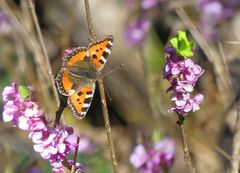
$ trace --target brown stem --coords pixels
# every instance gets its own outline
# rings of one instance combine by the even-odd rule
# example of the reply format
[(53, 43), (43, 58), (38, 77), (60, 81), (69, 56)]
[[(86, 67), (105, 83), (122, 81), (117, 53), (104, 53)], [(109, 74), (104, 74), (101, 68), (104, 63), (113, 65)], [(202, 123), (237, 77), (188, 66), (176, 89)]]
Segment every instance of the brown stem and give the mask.
[(238, 108), (237, 111), (237, 118), (235, 128), (235, 130), (233, 142), (233, 149), (232, 153), (231, 168), (231, 172), (229, 173), (238, 173), (239, 169), (239, 162), (240, 146), (240, 108)]
[(80, 139), (80, 136), (77, 136), (77, 144), (76, 142), (77, 145), (75, 149), (74, 157), (73, 164), (71, 169), (71, 173), (74, 173), (76, 168), (76, 163), (78, 151)]
[(40, 43), (40, 46), (42, 50), (45, 60), (48, 73), (49, 74), (52, 87), (54, 94), (54, 95), (57, 105), (59, 105), (59, 99), (57, 90), (55, 86), (55, 83), (51, 67), (49, 59), (47, 52), (46, 47), (44, 43), (42, 34), (41, 30), (36, 13), (34, 0), (28, 0), (29, 5), (31, 13), (33, 20), (37, 33), (38, 38)]
[(101, 100), (103, 113), (105, 124), (106, 131), (108, 140), (109, 149), (111, 158), (114, 171), (114, 173), (119, 173), (118, 163), (115, 152), (114, 143), (112, 138), (111, 129), (109, 118), (107, 106), (106, 102), (105, 93), (103, 82), (102, 78), (97, 81), (98, 83), (100, 94)]
[(62, 115), (62, 113), (66, 107), (67, 105), (67, 101), (68, 97), (60, 95), (60, 105), (57, 111), (56, 112), (55, 120), (54, 123), (54, 127), (58, 126), (60, 123), (60, 119)]
[(180, 129), (181, 135), (183, 146), (184, 155), (184, 159), (186, 163), (188, 168), (192, 173), (196, 173), (196, 171), (194, 167), (193, 166), (191, 158), (189, 149), (187, 141), (187, 135), (184, 128), (184, 120), (185, 120), (183, 116), (180, 114), (178, 114), (178, 119), (177, 123)]
[[(99, 87), (100, 94), (102, 106), (103, 113), (105, 124), (106, 131), (108, 142), (109, 150), (112, 163), (113, 167), (114, 173), (119, 173), (118, 162), (116, 156), (114, 144), (112, 136), (111, 129), (108, 112), (106, 101), (105, 92), (103, 82), (104, 81), (100, 78), (97, 82)], [(86, 13), (88, 26), (90, 36), (89, 37), (90, 41), (92, 41), (92, 42), (96, 40), (96, 35), (93, 29), (92, 21), (90, 11), (89, 2), (88, 0), (84, 0)]]
[(91, 15), (90, 11), (89, 2), (88, 0), (84, 0), (85, 6), (85, 8), (87, 20), (89, 32), (90, 35), (89, 38), (92, 42), (96, 40), (96, 35), (93, 28)]

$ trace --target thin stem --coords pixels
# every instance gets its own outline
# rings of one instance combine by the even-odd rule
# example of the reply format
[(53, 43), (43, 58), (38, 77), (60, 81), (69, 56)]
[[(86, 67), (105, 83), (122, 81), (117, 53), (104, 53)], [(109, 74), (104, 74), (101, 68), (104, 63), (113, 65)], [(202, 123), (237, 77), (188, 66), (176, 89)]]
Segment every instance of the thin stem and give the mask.
[(89, 32), (90, 35), (89, 38), (92, 42), (96, 40), (96, 35), (93, 28), (91, 15), (90, 11), (89, 2), (88, 0), (84, 0), (85, 6), (85, 8), (87, 20)]
[(47, 52), (46, 47), (44, 43), (42, 34), (41, 30), (36, 13), (34, 0), (28, 0), (29, 5), (31, 13), (33, 20), (37, 33), (38, 38), (40, 43), (40, 46), (42, 50), (45, 60), (48, 73), (49, 74), (52, 87), (54, 95), (57, 105), (59, 105), (59, 99), (57, 90), (55, 86), (55, 83), (51, 67), (49, 59)]
[(235, 127), (235, 131), (234, 135), (233, 144), (232, 159), (231, 164), (231, 172), (229, 173), (238, 173), (239, 167), (239, 162), (240, 146), (240, 108), (238, 108), (237, 111), (237, 118)]
[[(103, 82), (104, 81), (100, 78), (97, 82), (99, 87), (100, 94), (102, 106), (103, 113), (105, 124), (106, 131), (108, 142), (109, 150), (112, 163), (113, 167), (114, 173), (119, 173), (118, 162), (116, 156), (114, 144), (112, 136), (111, 129), (108, 112), (106, 101), (105, 92)], [(89, 37), (89, 38), (92, 42), (96, 40), (96, 35), (93, 29), (93, 28), (90, 11), (89, 2), (88, 0), (84, 0), (86, 13), (88, 26), (90, 36)]]
[(106, 102), (105, 93), (103, 82), (102, 78), (97, 81), (98, 83), (100, 94), (101, 100), (103, 113), (105, 124), (105, 125), (107, 136), (109, 148), (109, 150), (111, 158), (114, 171), (114, 173), (119, 173), (118, 163), (115, 152), (114, 143), (112, 138), (111, 129), (109, 118), (107, 106)]
[(187, 139), (187, 135), (184, 128), (184, 120), (185, 120), (183, 116), (180, 114), (178, 114), (178, 118), (179, 118), (177, 122), (178, 125), (180, 129), (182, 141), (183, 144), (184, 158), (188, 168), (192, 173), (196, 173), (196, 171), (194, 167), (193, 166), (191, 158), (189, 149)]
[(55, 120), (54, 123), (54, 127), (55, 127), (60, 124), (60, 119), (63, 111), (66, 107), (67, 105), (67, 101), (68, 97), (64, 96), (61, 96), (60, 94), (60, 105), (57, 111), (56, 112)]
[(73, 164), (71, 169), (71, 173), (74, 173), (76, 168), (76, 163), (78, 151), (80, 140), (80, 136), (77, 136), (77, 144), (76, 142), (77, 145), (75, 149), (74, 157)]

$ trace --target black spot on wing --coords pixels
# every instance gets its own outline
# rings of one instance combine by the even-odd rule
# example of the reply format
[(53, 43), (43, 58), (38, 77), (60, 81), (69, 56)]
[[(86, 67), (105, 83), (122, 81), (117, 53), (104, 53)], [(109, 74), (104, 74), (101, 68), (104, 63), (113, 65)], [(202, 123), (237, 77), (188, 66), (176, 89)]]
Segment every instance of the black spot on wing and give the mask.
[(102, 64), (104, 64), (104, 61), (100, 59), (99, 62)]
[(84, 103), (89, 104), (91, 102), (92, 98), (86, 98), (84, 101)]
[(81, 91), (76, 94), (79, 96), (81, 96), (83, 93)]
[(87, 61), (91, 58), (89, 56), (85, 55), (84, 58), (85, 61)]
[(88, 95), (92, 94), (92, 91), (89, 91), (85, 93)]
[(102, 55), (104, 58), (107, 58), (109, 54), (109, 52), (108, 54), (105, 50)]
[(105, 46), (109, 49), (111, 49), (111, 45), (109, 44), (108, 44)]
[(97, 59), (97, 58), (96, 54), (93, 54), (92, 57), (93, 59)]
[(84, 107), (80, 110), (83, 112), (87, 112), (88, 108), (89, 107)]

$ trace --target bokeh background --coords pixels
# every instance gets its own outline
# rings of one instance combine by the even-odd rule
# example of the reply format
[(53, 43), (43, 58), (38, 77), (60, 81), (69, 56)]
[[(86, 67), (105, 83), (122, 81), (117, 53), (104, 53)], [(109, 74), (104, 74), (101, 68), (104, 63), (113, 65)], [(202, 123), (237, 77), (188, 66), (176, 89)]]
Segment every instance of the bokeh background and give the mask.
[[(200, 173), (220, 173), (229, 171), (233, 139), (237, 114), (237, 107), (239, 102), (240, 70), (240, 17), (240, 0), (121, 0), (90, 0), (90, 5), (94, 30), (98, 38), (111, 34), (115, 37), (111, 55), (104, 69), (103, 74), (122, 64), (121, 68), (105, 77), (104, 82), (108, 94), (107, 101), (114, 140), (121, 173), (131, 173), (136, 172), (129, 162), (129, 157), (134, 147), (140, 140), (147, 141), (151, 140), (153, 134), (170, 137), (176, 141), (176, 153), (175, 160), (170, 172), (187, 172), (183, 157), (183, 153), (180, 133), (176, 123), (177, 115), (167, 113), (172, 104), (169, 100), (170, 95), (165, 92), (170, 84), (162, 79), (162, 68), (165, 62), (163, 49), (168, 43), (169, 38), (175, 36), (180, 29), (187, 32), (189, 39), (195, 43), (195, 54), (192, 60), (201, 65), (205, 72), (196, 86), (196, 91), (204, 94), (205, 98), (199, 111), (189, 114), (185, 123), (190, 148), (195, 166)], [(40, 104), (48, 116), (48, 121), (53, 121), (58, 108), (55, 100), (46, 62), (40, 49), (30, 13), (27, 1), (23, 0), (0, 0), (0, 92), (2, 92), (5, 86), (15, 81), (21, 84), (33, 86)], [(61, 68), (62, 58), (65, 49), (78, 46), (85, 46), (89, 44), (88, 36), (89, 36), (83, 0), (35, 0), (36, 10), (54, 77)], [(97, 88), (89, 112), (84, 120), (78, 121), (72, 117), (70, 109), (66, 108), (63, 113), (62, 122), (73, 127), (77, 131), (88, 138), (95, 146), (92, 151), (78, 154), (79, 160), (87, 167), (86, 172), (93, 173), (111, 173), (112, 171), (99, 93)], [(0, 120), (0, 172), (6, 173), (45, 172), (50, 172), (50, 165), (32, 150), (32, 142), (28, 138), (27, 133)], [(3, 110), (3, 103), (1, 99), (1, 113)]]

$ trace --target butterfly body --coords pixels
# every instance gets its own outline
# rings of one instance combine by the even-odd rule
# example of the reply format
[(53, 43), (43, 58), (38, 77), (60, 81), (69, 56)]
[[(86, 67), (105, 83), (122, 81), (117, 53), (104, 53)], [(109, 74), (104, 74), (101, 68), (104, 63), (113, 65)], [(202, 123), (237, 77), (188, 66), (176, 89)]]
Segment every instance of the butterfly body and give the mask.
[(101, 72), (104, 66), (111, 51), (112, 44), (113, 40), (113, 36), (106, 36), (101, 39), (96, 41), (97, 42), (90, 43), (88, 47), (83, 47), (73, 48), (67, 51), (67, 55), (63, 58), (63, 62), (62, 67), (57, 76), (55, 80), (58, 89), (61, 95), (68, 96), (68, 104), (73, 112), (73, 115), (78, 119), (82, 119), (86, 114), (90, 106), (94, 93), (95, 89), (96, 81), (101, 76)]

